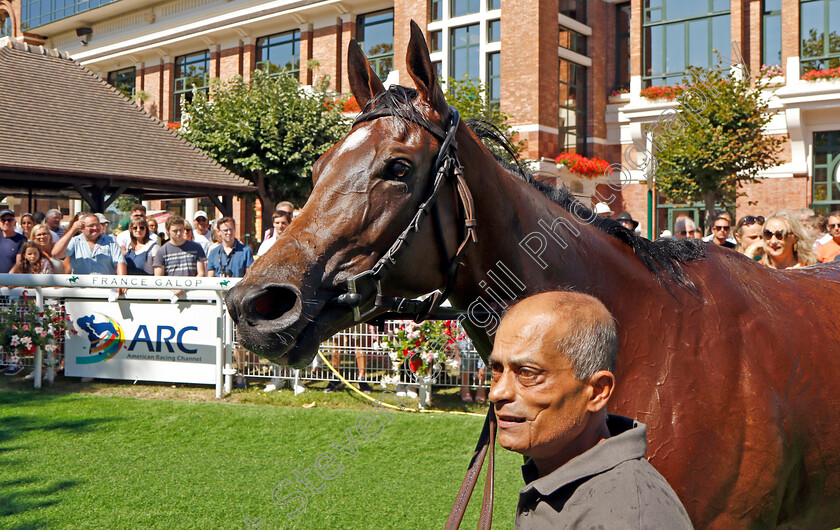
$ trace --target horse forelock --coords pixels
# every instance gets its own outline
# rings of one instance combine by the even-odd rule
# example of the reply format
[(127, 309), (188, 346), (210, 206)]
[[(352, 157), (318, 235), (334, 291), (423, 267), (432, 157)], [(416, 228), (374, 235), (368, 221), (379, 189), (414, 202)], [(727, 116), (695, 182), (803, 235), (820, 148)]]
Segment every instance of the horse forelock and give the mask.
[(392, 84), (387, 90), (370, 99), (355, 120), (353, 125), (355, 125), (381, 117), (390, 116), (400, 119), (405, 123), (413, 122), (426, 129), (441, 140), (445, 134), (441, 127), (431, 122), (419, 109), (419, 92), (415, 89)]

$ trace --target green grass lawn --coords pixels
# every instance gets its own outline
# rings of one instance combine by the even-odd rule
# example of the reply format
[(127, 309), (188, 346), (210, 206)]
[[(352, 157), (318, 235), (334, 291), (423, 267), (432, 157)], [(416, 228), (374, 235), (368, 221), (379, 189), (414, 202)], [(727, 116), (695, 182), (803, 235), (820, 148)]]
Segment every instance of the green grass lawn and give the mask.
[[(465, 471), (483, 420), (473, 416), (395, 412), (376, 438), (365, 439), (356, 432), (355, 423), (360, 414), (375, 410), (361, 401), (355, 408), (328, 408), (320, 404), (307, 410), (294, 403), (284, 406), (179, 401), (10, 389), (0, 389), (0, 528), (248, 528), (244, 520), (260, 521), (259, 528), (442, 528)], [(511, 528), (521, 479), (518, 468), (522, 458), (497, 447), (495, 527)], [(297, 500), (281, 506), (272, 502), (272, 490), (285, 479), (291, 482), (278, 490), (278, 501), (298, 490), (307, 493), (307, 507), (292, 521), (285, 515), (301, 505)], [(322, 459), (322, 472), (338, 475), (327, 482), (315, 474), (316, 457), (329, 450), (340, 459), (328, 467)], [(463, 524), (465, 528), (476, 527), (483, 477)], [(313, 488), (322, 492), (313, 494), (296, 481), (295, 472), (307, 473)], [(298, 397), (323, 399), (323, 394), (308, 392)], [(352, 457), (334, 448), (340, 444), (357, 455)], [(345, 429), (350, 428), (353, 438), (349, 441)]]

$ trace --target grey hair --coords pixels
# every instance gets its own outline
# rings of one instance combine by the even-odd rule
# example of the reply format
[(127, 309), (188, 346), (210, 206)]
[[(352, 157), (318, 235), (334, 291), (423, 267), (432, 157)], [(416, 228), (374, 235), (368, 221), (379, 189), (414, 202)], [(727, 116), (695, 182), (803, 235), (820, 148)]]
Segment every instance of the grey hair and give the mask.
[(60, 210), (56, 209), (51, 209), (46, 212), (45, 217), (49, 217), (55, 214), (59, 215), (60, 217), (64, 217), (63, 216)]
[(570, 358), (574, 370), (575, 378), (580, 381), (585, 381), (592, 377), (596, 372), (603, 370), (614, 372), (618, 350), (618, 343), (615, 319), (611, 315), (605, 319), (590, 316), (569, 326), (567, 333), (557, 341), (558, 350)]

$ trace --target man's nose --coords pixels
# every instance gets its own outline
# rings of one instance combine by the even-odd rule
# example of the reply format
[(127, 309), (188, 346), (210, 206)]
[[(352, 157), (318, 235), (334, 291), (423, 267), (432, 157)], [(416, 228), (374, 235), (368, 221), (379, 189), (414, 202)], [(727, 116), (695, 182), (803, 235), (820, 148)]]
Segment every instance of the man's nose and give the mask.
[(494, 377), (491, 382), (490, 390), (488, 394), (488, 399), (494, 403), (509, 401), (513, 401), (515, 393), (514, 390), (514, 381), (512, 380), (513, 374), (509, 371), (505, 371), (498, 377)]

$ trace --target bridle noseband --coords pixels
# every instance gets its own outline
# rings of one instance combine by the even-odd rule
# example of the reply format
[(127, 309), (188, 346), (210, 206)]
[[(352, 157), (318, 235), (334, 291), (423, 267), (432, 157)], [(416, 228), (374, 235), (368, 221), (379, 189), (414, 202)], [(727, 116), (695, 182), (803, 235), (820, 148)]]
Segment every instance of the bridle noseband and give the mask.
[[(433, 185), (427, 197), (419, 206), (410, 223), (391, 246), (372, 268), (354, 276), (347, 280), (347, 292), (333, 299), (333, 303), (352, 307), (354, 318), (357, 323), (382, 308), (401, 317), (409, 317), (418, 322), (430, 318), (451, 318), (463, 312), (439, 307), (448, 297), (455, 283), (458, 270), (463, 261), (464, 251), (470, 242), (477, 242), (475, 213), (472, 195), (462, 173), (462, 168), (457, 156), (457, 143), (454, 137), (461, 120), (458, 111), (450, 106), (450, 113), (445, 131), (424, 120), (411, 119), (442, 142), (432, 170), (434, 177)], [(449, 180), (454, 181), (463, 210), (464, 218), (463, 225), (464, 237), (455, 254), (450, 258), (446, 273), (446, 281), (443, 290), (436, 290), (424, 300), (410, 299), (382, 294), (381, 282), (388, 269), (397, 264), (397, 258), (409, 244), (414, 234), (419, 231), (423, 220), (434, 207), (442, 187)], [(358, 292), (358, 281), (368, 276), (375, 284), (376, 294), (373, 307), (363, 314), (360, 308), (364, 302), (362, 295)], [(357, 119), (354, 125), (382, 117), (395, 115), (387, 111), (366, 114), (362, 119)], [(444, 234), (436, 215), (437, 223), (435, 227), (441, 239)], [(445, 239), (441, 240), (445, 248)]]

